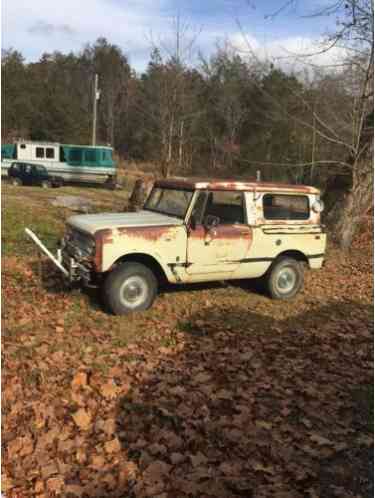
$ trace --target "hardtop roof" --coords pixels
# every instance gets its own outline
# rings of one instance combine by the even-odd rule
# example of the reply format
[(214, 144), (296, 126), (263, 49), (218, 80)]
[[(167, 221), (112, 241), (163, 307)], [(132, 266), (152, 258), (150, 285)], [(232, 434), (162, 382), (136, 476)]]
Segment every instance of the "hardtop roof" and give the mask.
[(280, 192), (297, 193), (304, 193), (319, 194), (320, 191), (316, 188), (311, 186), (268, 182), (262, 182), (234, 179), (219, 179), (197, 178), (176, 178), (157, 180), (154, 185), (158, 187), (171, 188), (190, 190), (214, 190), (231, 191), (235, 190), (244, 191), (272, 192), (276, 191)]

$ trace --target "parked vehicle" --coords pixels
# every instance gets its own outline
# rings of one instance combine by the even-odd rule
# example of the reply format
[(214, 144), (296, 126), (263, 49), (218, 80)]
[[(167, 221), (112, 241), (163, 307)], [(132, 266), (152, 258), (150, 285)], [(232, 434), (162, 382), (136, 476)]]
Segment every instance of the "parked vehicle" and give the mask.
[(12, 164), (8, 173), (10, 183), (15, 186), (25, 185), (34, 186), (40, 186), (44, 188), (57, 187), (63, 186), (64, 182), (62, 177), (49, 174), (47, 170), (43, 165), (37, 164), (21, 163), (17, 162)]
[(10, 166), (16, 162), (43, 165), (47, 170), (49, 174), (60, 176), (66, 181), (97, 183), (105, 183), (111, 186), (115, 185), (116, 173), (116, 165), (113, 159), (113, 150), (111, 147), (101, 146), (69, 145), (56, 143), (24, 141), (19, 141), (13, 144), (3, 144), (1, 147), (1, 167), (2, 175), (6, 176)]
[(304, 268), (317, 269), (322, 268), (326, 244), (326, 235), (320, 221), (320, 213), (323, 208), (319, 190), (308, 186), (253, 182), (176, 180), (156, 181), (142, 211), (134, 213), (105, 213), (73, 216), (67, 220), (67, 230), (62, 242), (62, 249), (56, 262), (71, 281), (101, 285), (108, 308), (117, 315), (150, 308), (156, 296), (159, 283), (163, 280), (177, 284), (218, 280), (262, 278), (272, 298), (285, 299), (294, 297), (303, 287)]

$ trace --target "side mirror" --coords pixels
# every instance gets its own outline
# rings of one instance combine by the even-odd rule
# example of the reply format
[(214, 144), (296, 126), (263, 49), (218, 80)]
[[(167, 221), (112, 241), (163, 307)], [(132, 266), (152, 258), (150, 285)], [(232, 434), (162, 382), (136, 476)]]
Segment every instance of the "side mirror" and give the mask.
[(208, 231), (216, 227), (220, 224), (220, 218), (216, 216), (210, 215), (206, 215), (203, 221), (203, 224), (206, 230)]

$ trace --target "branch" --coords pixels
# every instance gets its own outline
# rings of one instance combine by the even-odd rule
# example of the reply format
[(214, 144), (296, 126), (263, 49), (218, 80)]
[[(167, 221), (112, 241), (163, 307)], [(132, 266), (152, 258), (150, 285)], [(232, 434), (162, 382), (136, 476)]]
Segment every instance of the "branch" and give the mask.
[(289, 163), (271, 162), (255, 161), (239, 158), (240, 161), (245, 162), (250, 164), (267, 165), (271, 166), (296, 167), (306, 167), (318, 165), (338, 165), (352, 169), (352, 165), (344, 161), (328, 160), (321, 160), (312, 162), (296, 163)]

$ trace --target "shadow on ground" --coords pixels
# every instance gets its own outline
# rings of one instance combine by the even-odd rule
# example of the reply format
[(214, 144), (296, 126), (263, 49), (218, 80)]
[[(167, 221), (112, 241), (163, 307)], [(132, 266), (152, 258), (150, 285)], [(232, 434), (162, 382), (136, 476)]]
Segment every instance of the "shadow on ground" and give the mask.
[(371, 414), (369, 407), (373, 405), (373, 391), (368, 387), (372, 382), (372, 307), (351, 302), (339, 302), (317, 308), (309, 314), (282, 321), (253, 312), (233, 309), (225, 309), (199, 313), (180, 325), (180, 331), (171, 338), (180, 352), (170, 355), (167, 347), (161, 350), (157, 365), (142, 375), (142, 382), (130, 390), (128, 395), (119, 400), (117, 408), (117, 434), (122, 444), (124, 457), (128, 463), (128, 479), (123, 489), (113, 490), (113, 496), (205, 497), (328, 497), (373, 496)]

